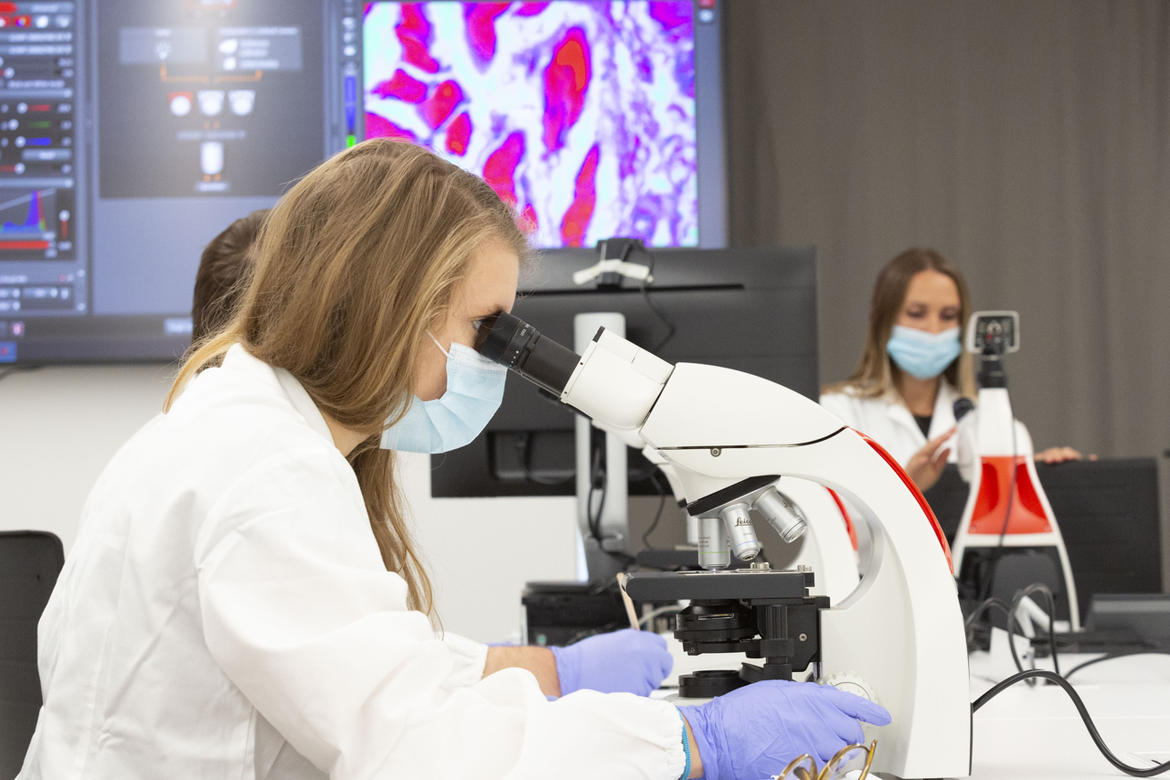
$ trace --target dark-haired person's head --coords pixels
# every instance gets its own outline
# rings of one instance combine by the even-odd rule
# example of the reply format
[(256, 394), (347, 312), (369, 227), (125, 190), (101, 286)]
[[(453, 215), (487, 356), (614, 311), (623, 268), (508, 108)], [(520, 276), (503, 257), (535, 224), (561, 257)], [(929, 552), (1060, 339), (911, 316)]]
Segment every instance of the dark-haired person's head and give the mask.
[(196, 276), (192, 307), (192, 342), (197, 343), (219, 330), (229, 322), (251, 275), (253, 245), (269, 209), (261, 209), (236, 220), (209, 242), (203, 252)]

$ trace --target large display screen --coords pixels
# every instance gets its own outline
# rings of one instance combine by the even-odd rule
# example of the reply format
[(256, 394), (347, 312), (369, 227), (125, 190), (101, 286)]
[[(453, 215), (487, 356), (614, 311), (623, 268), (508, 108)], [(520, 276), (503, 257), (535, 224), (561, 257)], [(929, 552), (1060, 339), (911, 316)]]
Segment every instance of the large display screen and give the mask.
[(390, 135), (410, 139), (481, 175), (527, 219), (539, 247), (588, 246), (609, 235), (637, 236), (654, 246), (721, 246), (726, 242), (719, 19), (713, 0), (554, 0), (540, 3), (372, 2), (341, 0), (0, 0), (0, 364), (174, 359), (188, 347), (193, 282), (203, 246), (234, 219), (270, 205), (298, 178), (328, 156), (367, 137)]
[(697, 246), (715, 226), (700, 224), (699, 116), (708, 83), (696, 84), (696, 59), (714, 54), (696, 43), (697, 33), (714, 25), (714, 15), (689, 2), (555, 2), (463, 4), (439, 1), (418, 3), (367, 3), (364, 15), (365, 135), (399, 137), (422, 143), (448, 159), (479, 174), (522, 212), (542, 247), (590, 246), (611, 235), (637, 237), (654, 246)]

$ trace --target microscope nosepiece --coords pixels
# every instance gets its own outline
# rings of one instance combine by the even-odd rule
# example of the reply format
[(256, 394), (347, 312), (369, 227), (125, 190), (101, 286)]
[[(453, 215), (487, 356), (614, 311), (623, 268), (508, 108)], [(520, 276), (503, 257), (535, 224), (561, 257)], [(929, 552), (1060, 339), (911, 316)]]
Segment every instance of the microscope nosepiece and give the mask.
[(786, 543), (792, 543), (803, 534), (807, 527), (807, 521), (801, 509), (786, 496), (773, 487), (769, 487), (755, 500), (755, 508), (762, 513), (769, 523)]
[(734, 503), (721, 510), (719, 514), (725, 524), (732, 553), (739, 559), (743, 561), (750, 561), (756, 558), (762, 550), (761, 545), (754, 530), (750, 515), (750, 506), (745, 503)]

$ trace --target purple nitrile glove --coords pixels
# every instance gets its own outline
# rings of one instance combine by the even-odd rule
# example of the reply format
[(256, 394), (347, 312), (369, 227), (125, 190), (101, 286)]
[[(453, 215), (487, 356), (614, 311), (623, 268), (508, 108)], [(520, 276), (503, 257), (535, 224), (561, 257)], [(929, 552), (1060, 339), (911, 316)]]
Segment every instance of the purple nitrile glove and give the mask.
[(862, 742), (864, 738), (859, 720), (879, 725), (888, 725), (891, 716), (884, 708), (866, 699), (830, 686), (813, 683), (771, 680), (750, 684), (701, 705), (679, 707), (689, 724), (700, 754), (706, 780), (729, 780), (772, 776), (799, 754), (810, 753), (821, 762), (827, 761), (845, 745)]
[(554, 655), (562, 696), (580, 689), (589, 689), (606, 693), (629, 692), (644, 696), (656, 689), (671, 671), (673, 661), (665, 640), (656, 633), (631, 629), (591, 636), (571, 645), (549, 647)]

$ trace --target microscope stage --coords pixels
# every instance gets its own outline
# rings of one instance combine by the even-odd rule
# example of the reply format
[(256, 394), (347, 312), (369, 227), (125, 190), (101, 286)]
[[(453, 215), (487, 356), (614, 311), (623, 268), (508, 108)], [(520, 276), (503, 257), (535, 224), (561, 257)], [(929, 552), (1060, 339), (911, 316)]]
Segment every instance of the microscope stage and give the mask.
[(812, 571), (767, 571), (742, 569), (733, 571), (638, 572), (630, 573), (624, 589), (635, 601), (654, 602), (685, 600), (769, 599), (799, 599), (807, 596), (807, 588), (815, 584)]

